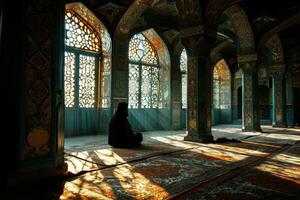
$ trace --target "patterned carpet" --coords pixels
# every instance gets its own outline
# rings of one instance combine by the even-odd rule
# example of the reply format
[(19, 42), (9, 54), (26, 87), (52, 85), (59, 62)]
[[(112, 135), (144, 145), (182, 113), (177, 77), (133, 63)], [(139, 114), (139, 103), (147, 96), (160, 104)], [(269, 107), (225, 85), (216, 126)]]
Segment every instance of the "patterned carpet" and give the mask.
[(111, 148), (111, 147), (104, 149), (100, 149), (76, 152), (66, 151), (66, 155), (65, 157), (68, 164), (68, 169), (70, 173), (75, 174), (81, 173), (84, 171), (91, 171), (95, 170), (114, 166), (135, 161), (141, 160), (152, 157), (166, 154), (174, 152), (181, 151), (192, 148), (191, 146), (175, 146), (167, 144), (160, 142), (154, 142), (150, 141), (140, 147), (133, 149), (127, 149)]
[(41, 181), (35, 184), (27, 184), (10, 190), (0, 195), (1, 199), (18, 200), (63, 200), (82, 199), (86, 200), (95, 199), (163, 199), (228, 200), (300, 200), (300, 129), (269, 129), (260, 134), (239, 133), (238, 138), (243, 138), (243, 141), (229, 140), (235, 137), (222, 137), (236, 134), (236, 128), (225, 128), (223, 130), (219, 129), (219, 139), (211, 144), (205, 144), (183, 141), (184, 133), (180, 132), (158, 132), (147, 135), (142, 147), (135, 149), (122, 149), (112, 148), (106, 144), (105, 136), (78, 138), (71, 138), (66, 144), (66, 158), (69, 172), (63, 179), (50, 181)]
[[(93, 154), (89, 158), (94, 162), (99, 164), (114, 165), (112, 166), (89, 172), (65, 183), (63, 193), (60, 198), (63, 199), (162, 199), (179, 196), (185, 189), (194, 187), (202, 183), (216, 178), (241, 167), (246, 166), (258, 160), (267, 157), (271, 153), (281, 149), (283, 145), (271, 145), (253, 142), (214, 144), (202, 144), (182, 141), (171, 138), (162, 138), (158, 142), (157, 146), (146, 146), (139, 149), (131, 150), (109, 149), (106, 152), (98, 153), (96, 159)], [(162, 141), (173, 143), (162, 146)], [(129, 163), (125, 161), (133, 161)]]
[(1, 195), (1, 199), (34, 200), (83, 199), (171, 199), (220, 200), (244, 200), (261, 199), (298, 200), (300, 195), (300, 142), (294, 144), (285, 142), (286, 135), (272, 139), (272, 143), (262, 143), (263, 135), (258, 141), (251, 141), (246, 138), (241, 142), (225, 139), (218, 140), (211, 144), (205, 144), (183, 141), (183, 134), (158, 136), (145, 141), (142, 147), (135, 149), (119, 149), (97, 144), (98, 140), (93, 143), (87, 138), (85, 144), (89, 144), (87, 148), (78, 146), (77, 142), (73, 142), (68, 146), (77, 148), (67, 148), (67, 159), (70, 171), (64, 179), (54, 182), (42, 181), (35, 185), (25, 185)]
[(240, 199), (253, 200), (251, 199), (260, 200), (300, 200), (300, 143), (298, 143), (294, 146), (290, 147), (286, 150), (267, 159), (263, 162), (249, 166), (241, 171), (241, 170), (230, 176), (218, 183), (212, 184), (207, 187), (199, 187), (182, 195), (178, 199), (196, 199), (202, 200), (215, 199), (236, 200)]

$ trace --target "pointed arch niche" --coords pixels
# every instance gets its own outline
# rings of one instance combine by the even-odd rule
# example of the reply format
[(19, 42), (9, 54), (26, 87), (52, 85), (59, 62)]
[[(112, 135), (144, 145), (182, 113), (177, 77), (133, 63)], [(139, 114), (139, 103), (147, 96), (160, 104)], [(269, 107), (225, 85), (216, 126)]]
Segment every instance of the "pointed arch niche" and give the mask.
[(230, 71), (226, 62), (223, 58), (214, 66), (213, 75), (213, 104), (212, 108), (213, 124), (227, 124), (232, 122), (231, 96), (231, 76)]
[(149, 29), (142, 32), (134, 34), (131, 38), (129, 42), (128, 56), (129, 60), (128, 93), (129, 119), (134, 129), (140, 131), (149, 130), (170, 129), (171, 125), (170, 96), (170, 57), (166, 45), (156, 32), (152, 29)]
[(110, 35), (106, 28), (100, 20), (86, 7), (81, 3), (71, 3), (65, 5), (65, 54), (64, 77), (64, 83), (65, 127), (65, 136), (70, 136), (88, 134), (95, 134), (101, 132), (105, 132), (108, 125), (109, 120), (108, 116), (110, 104), (111, 54), (112, 47)]

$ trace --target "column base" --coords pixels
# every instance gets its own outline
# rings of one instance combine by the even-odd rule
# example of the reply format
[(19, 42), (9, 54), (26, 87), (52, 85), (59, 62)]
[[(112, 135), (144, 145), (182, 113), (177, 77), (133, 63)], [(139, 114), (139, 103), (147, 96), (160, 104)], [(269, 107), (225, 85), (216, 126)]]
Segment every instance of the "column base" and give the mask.
[(275, 125), (277, 124), (271, 126), (274, 128), (287, 128), (289, 126), (285, 125), (280, 124), (282, 125), (279, 124)]
[(43, 181), (47, 182), (48, 181), (58, 180), (60, 179), (67, 174), (68, 168), (68, 167), (67, 163), (63, 163), (63, 165), (59, 165), (55, 167), (44, 168), (36, 170), (28, 171), (20, 171), (13, 174), (7, 176), (5, 182), (5, 187), (8, 188), (13, 188), (19, 186), (23, 184), (33, 184), (40, 183)]
[(262, 132), (262, 130), (259, 126), (259, 128), (245, 127), (247, 128), (242, 128), (242, 132)]
[(212, 135), (205, 136), (203, 137), (199, 137), (191, 136), (188, 135), (184, 137), (184, 141), (188, 141), (202, 143), (211, 143), (215, 140), (214, 139)]

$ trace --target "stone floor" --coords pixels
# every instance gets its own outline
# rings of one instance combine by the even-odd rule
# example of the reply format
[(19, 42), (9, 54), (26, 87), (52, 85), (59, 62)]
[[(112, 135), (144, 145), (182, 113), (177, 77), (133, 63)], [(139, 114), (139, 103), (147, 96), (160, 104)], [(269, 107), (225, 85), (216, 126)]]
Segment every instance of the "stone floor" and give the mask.
[[(230, 124), (226, 125), (218, 125), (212, 127), (212, 133), (215, 140), (219, 138), (235, 139), (240, 140), (247, 140), (252, 141), (272, 143), (285, 144), (293, 144), (298, 141), (300, 141), (300, 129), (288, 128), (274, 128), (270, 126), (262, 126), (262, 132), (241, 132), (241, 125)], [(81, 151), (91, 149), (107, 148), (111, 147), (107, 143), (107, 135), (96, 135), (98, 136), (93, 136), (73, 137), (65, 139), (65, 150), (70, 151)], [(148, 131), (143, 133), (144, 141), (152, 141), (156, 139), (154, 138), (161, 137), (174, 136), (178, 135), (182, 136), (186, 134), (186, 131), (182, 130), (175, 131)]]
[(183, 141), (186, 131), (162, 131), (144, 132), (143, 146), (137, 149), (121, 149), (111, 148), (107, 143), (107, 136), (105, 135), (65, 138), (65, 158), (68, 165), (68, 172), (64, 178), (58, 182), (52, 183), (42, 183), (35, 185), (30, 185), (8, 191), (5, 195), (2, 195), (3, 199), (115, 199), (228, 199), (300, 199), (300, 129), (284, 128), (273, 128), (269, 126), (262, 126), (263, 132), (242, 132), (239, 125), (219, 125), (212, 128), (215, 143), (205, 144)]

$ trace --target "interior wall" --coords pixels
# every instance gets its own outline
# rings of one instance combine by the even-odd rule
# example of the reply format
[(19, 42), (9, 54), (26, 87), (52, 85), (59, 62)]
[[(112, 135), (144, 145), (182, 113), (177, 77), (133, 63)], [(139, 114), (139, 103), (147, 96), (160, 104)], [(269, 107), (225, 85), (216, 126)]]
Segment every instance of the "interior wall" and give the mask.
[(267, 86), (263, 85), (259, 85), (258, 92), (258, 94), (262, 94), (260, 95), (259, 96), (260, 115), (260, 119), (263, 120), (269, 120), (271, 119), (270, 110), (271, 105), (270, 104), (270, 90)]

